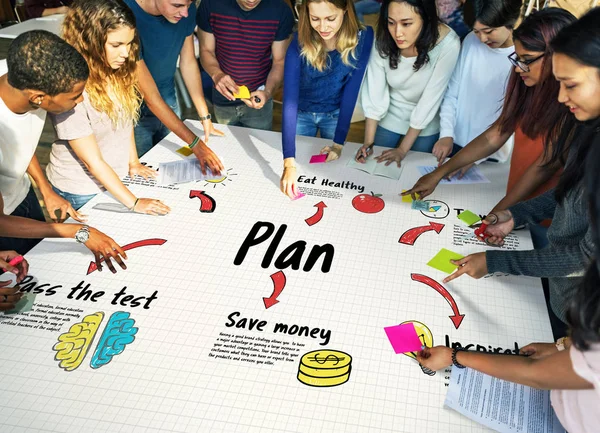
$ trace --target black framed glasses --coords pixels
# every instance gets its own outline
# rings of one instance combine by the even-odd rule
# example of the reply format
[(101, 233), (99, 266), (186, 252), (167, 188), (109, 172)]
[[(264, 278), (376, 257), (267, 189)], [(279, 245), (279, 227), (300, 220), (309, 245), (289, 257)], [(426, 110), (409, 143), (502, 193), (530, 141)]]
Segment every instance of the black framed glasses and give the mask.
[(517, 52), (514, 52), (508, 56), (509, 61), (510, 61), (513, 66), (518, 67), (524, 72), (530, 72), (530, 68), (529, 65), (544, 57), (545, 53), (539, 56), (532, 59), (524, 60), (519, 59), (519, 58), (516, 53)]

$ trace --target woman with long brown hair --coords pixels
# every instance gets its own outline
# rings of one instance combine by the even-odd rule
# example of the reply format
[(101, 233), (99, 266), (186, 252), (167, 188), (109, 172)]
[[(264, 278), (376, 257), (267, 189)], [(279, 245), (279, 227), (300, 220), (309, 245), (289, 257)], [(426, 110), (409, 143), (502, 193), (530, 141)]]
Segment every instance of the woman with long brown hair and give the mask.
[(90, 73), (83, 95), (83, 102), (69, 112), (51, 116), (59, 139), (53, 144), (47, 171), (47, 175), (55, 191), (78, 209), (98, 193), (108, 190), (115, 198), (132, 211), (154, 215), (165, 214), (171, 210), (159, 200), (137, 197), (126, 188), (121, 181), (124, 175), (150, 177), (156, 176), (156, 172), (142, 165), (138, 159), (132, 127), (137, 120), (141, 99), (138, 83), (136, 64), (139, 54), (139, 42), (135, 26), (135, 16), (122, 0), (77, 0), (72, 6), (65, 18), (62, 29), (64, 39), (81, 53), (89, 65)]
[(283, 146), (284, 170), (281, 179), (281, 190), (292, 198), (296, 195), (295, 142), (295, 135), (316, 136), (320, 131), (320, 137), (333, 140), (333, 144), (324, 148), (320, 151), (327, 154), (327, 161), (338, 159), (345, 141), (374, 38), (373, 30), (369, 27), (365, 28), (357, 19), (352, 0), (307, 0), (300, 4), (298, 33), (294, 36), (286, 54), (284, 80), (283, 123)]

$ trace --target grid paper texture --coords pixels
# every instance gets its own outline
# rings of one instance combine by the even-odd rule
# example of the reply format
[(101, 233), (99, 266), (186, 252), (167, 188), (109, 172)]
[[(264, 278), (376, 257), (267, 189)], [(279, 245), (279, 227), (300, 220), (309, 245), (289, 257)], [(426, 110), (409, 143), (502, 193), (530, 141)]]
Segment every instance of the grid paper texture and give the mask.
[[(297, 173), (316, 182), (298, 186), (342, 193), (341, 199), (308, 196), (292, 202), (278, 190), (282, 165), (281, 134), (219, 125), (226, 137), (211, 137), (209, 145), (224, 160), (228, 175), (221, 183), (195, 182), (169, 189), (134, 183), (130, 187), (136, 196), (162, 199), (173, 211), (164, 217), (93, 210), (95, 204), (116, 202), (108, 194), (97, 196), (81, 210), (89, 216), (89, 224), (103, 231), (122, 245), (150, 238), (167, 239), (165, 244), (128, 250), (127, 270), (112, 274), (107, 270), (86, 274), (92, 257), (86, 248), (68, 240), (45, 240), (27, 255), (32, 274), (40, 284), (62, 285), (53, 296), (37, 295), (36, 304), (79, 308), (83, 316), (102, 311), (106, 315), (83, 363), (70, 373), (59, 368), (52, 348), (78, 319), (63, 323), (59, 332), (7, 325), (7, 317), (0, 317), (0, 430), (4, 433), (27, 432), (326, 432), (481, 432), (489, 430), (443, 407), (446, 380), (443, 371), (428, 377), (410, 357), (395, 354), (382, 328), (410, 320), (421, 321), (432, 331), (435, 346), (448, 340), (509, 349), (536, 341), (551, 341), (552, 335), (541, 286), (538, 279), (506, 276), (474, 280), (466, 275), (445, 286), (465, 317), (458, 330), (452, 325), (450, 304), (432, 288), (411, 279), (411, 273), (421, 274), (440, 282), (446, 275), (425, 265), (443, 246), (464, 255), (487, 249), (484, 243), (452, 245), (453, 225), (460, 224), (455, 207), (485, 214), (504, 195), (507, 165), (483, 163), (480, 167), (492, 183), (457, 187), (440, 185), (430, 199), (442, 202), (439, 216), (448, 208), (448, 217), (434, 220), (404, 203), (398, 193), (411, 187), (418, 178), (417, 166), (435, 164), (433, 155), (413, 153), (406, 158), (399, 182), (345, 167), (360, 145), (348, 142), (341, 159), (332, 163), (309, 165), (308, 161), (327, 141), (315, 138), (297, 137)], [(297, 380), (299, 361), (257, 365), (208, 356), (221, 332), (304, 344), (300, 355), (313, 350), (339, 350), (352, 355), (352, 370), (348, 383), (330, 388), (309, 387)], [(90, 359), (108, 317), (117, 310), (130, 313), (138, 330), (134, 341), (102, 368), (90, 369)], [(232, 262), (252, 226), (259, 221), (288, 226), (269, 268), (260, 267), (271, 238), (250, 249), (239, 267)], [(266, 310), (262, 300), (274, 291), (270, 276), (278, 270), (273, 263), (284, 248), (299, 240), (307, 241), (299, 270), (283, 269), (288, 281), (275, 306)], [(360, 191), (321, 185), (322, 179), (365, 186), (364, 194), (381, 194), (386, 206), (379, 214), (360, 213), (352, 207), (352, 200)], [(331, 330), (331, 341), (324, 348), (317, 339), (272, 333), (275, 323), (297, 324)], [(333, 244), (335, 253), (330, 272), (321, 273), (321, 258), (309, 273), (301, 270), (313, 245)], [(183, 144), (172, 134), (142, 159), (150, 165), (183, 158), (175, 151)], [(128, 294), (147, 297), (159, 291), (149, 309), (111, 305), (112, 294), (126, 286)], [(228, 315), (236, 311), (243, 317), (268, 321), (263, 332), (225, 327)], [(425, 232), (411, 246), (398, 243), (401, 235), (409, 229), (431, 223), (445, 224), (441, 233)], [(107, 293), (95, 302), (67, 298), (70, 288), (82, 282)], [(189, 198), (190, 189), (204, 191), (217, 202), (214, 213), (199, 213), (200, 200)], [(319, 200), (326, 204), (321, 222), (309, 227), (304, 220), (316, 213)], [(517, 232), (521, 249), (532, 248), (529, 232)], [(198, 122), (189, 122), (196, 129), (202, 128)]]

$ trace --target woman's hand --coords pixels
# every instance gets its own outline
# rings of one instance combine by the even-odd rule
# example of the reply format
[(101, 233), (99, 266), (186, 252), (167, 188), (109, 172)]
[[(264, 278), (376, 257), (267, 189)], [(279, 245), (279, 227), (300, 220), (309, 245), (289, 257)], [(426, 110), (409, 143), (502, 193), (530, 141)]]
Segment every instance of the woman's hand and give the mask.
[(478, 279), (488, 274), (486, 256), (485, 252), (482, 252), (469, 255), (459, 260), (449, 260), (453, 264), (459, 266), (457, 270), (442, 281), (447, 283), (457, 278), (465, 273), (473, 278)]
[(452, 137), (443, 137), (438, 140), (435, 144), (432, 150), (432, 153), (436, 158), (438, 162), (438, 166), (442, 165), (447, 157), (452, 153), (453, 147), (454, 142)]
[[(8, 263), (15, 258), (21, 255), (15, 251), (0, 251), (0, 266), (4, 271), (12, 273), (17, 276), (16, 281), (17, 283), (21, 282), (28, 272), (29, 267), (28, 262), (24, 259), (14, 267)], [(0, 282), (1, 284), (5, 282)]]
[(388, 166), (395, 161), (398, 167), (402, 166), (401, 165), (401, 161), (406, 157), (406, 153), (399, 148), (394, 149), (390, 149), (382, 152), (382, 154), (375, 158), (378, 164), (379, 163), (385, 162), (385, 165)]
[(280, 181), (280, 190), (285, 194), (291, 199), (293, 199), (298, 195), (296, 169), (295, 165), (284, 165), (283, 172)]
[(362, 163), (365, 163), (367, 159), (373, 152), (373, 144), (368, 145), (364, 144), (357, 152), (355, 156), (355, 161)]
[(327, 157), (326, 162), (330, 162), (339, 159), (342, 153), (343, 147), (342, 145), (334, 143), (333, 145), (323, 147), (320, 151), (321, 154), (327, 154)]
[(147, 180), (151, 178), (155, 178), (158, 176), (158, 172), (142, 164), (138, 160), (138, 162), (129, 164), (129, 174), (132, 179), (136, 176), (140, 176)]
[(527, 345), (520, 349), (519, 354), (528, 356), (533, 359), (540, 359), (549, 356), (558, 352), (558, 349), (555, 343), (532, 343)]
[(170, 208), (159, 200), (155, 199), (145, 198), (139, 198), (134, 206), (132, 210), (137, 213), (147, 214), (152, 215), (164, 215), (168, 214), (171, 210)]
[(400, 194), (403, 196), (409, 195), (414, 199), (412, 200), (422, 199), (430, 195), (435, 189), (439, 183), (443, 178), (437, 174), (436, 171), (430, 173), (421, 177), (415, 184), (412, 188)]
[(433, 371), (437, 371), (452, 365), (452, 349), (445, 346), (438, 346), (431, 348), (427, 348), (417, 353), (417, 361), (423, 366)]
[(484, 233), (489, 237), (484, 236), (480, 239), (491, 245), (500, 246), (504, 245), (504, 239), (514, 228), (514, 219), (511, 212), (508, 210), (502, 210), (487, 215), (482, 222), (488, 225)]

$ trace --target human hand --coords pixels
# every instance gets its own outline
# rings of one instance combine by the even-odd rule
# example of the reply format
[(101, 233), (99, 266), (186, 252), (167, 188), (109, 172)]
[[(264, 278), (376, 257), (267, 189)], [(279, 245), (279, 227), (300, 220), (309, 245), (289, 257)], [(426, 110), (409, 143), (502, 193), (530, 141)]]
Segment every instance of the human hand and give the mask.
[(250, 98), (246, 99), (241, 99), (248, 107), (259, 110), (261, 109), (270, 98), (269, 93), (265, 90), (257, 90), (250, 93)]
[(341, 155), (343, 150), (343, 146), (339, 144), (334, 143), (333, 145), (323, 147), (320, 151), (321, 154), (327, 154), (327, 157), (326, 162), (330, 162), (338, 159)]
[(84, 222), (87, 220), (87, 216), (76, 211), (75, 211), (70, 202), (51, 190), (43, 194), (44, 203), (49, 214), (52, 220), (56, 222), (63, 222), (69, 215), (74, 219), (80, 222)]
[(454, 171), (445, 177), (446, 179), (450, 180), (455, 177), (458, 179), (462, 179), (469, 170), (476, 164), (472, 163), (471, 163), (459, 169)]
[(296, 167), (291, 165), (289, 166), (285, 166), (281, 177), (280, 184), (280, 190), (285, 194), (291, 199), (294, 199), (298, 195), (297, 184)]
[(368, 145), (364, 144), (357, 152), (355, 156), (355, 161), (362, 163), (365, 163), (367, 158), (373, 153), (373, 144)]
[(214, 128), (214, 125), (211, 119), (207, 119), (203, 121), (202, 122), (204, 133), (204, 144), (208, 143), (208, 142), (210, 135), (223, 136), (225, 136), (223, 132)]
[(225, 169), (221, 161), (218, 157), (205, 143), (200, 140), (197, 145), (192, 148), (192, 151), (200, 163), (200, 168), (202, 173), (206, 176), (206, 166), (214, 175), (219, 174)]
[(478, 279), (488, 274), (487, 262), (485, 252), (482, 252), (469, 255), (459, 260), (449, 260), (453, 264), (459, 266), (457, 270), (449, 276), (444, 279), (443, 282), (447, 283), (457, 278), (465, 273), (473, 278)]
[(239, 93), (239, 87), (231, 77), (223, 72), (221, 72), (213, 77), (213, 81), (215, 85), (216, 90), (224, 96), (227, 100), (233, 101), (237, 98), (233, 95)]
[(127, 268), (123, 260), (128, 258), (125, 252), (112, 238), (92, 227), (89, 227), (89, 238), (85, 245), (94, 255), (96, 264), (98, 271), (102, 272), (102, 261), (104, 261), (113, 274), (117, 272), (111, 260), (112, 259), (118, 263), (123, 270)]
[(140, 176), (147, 180), (151, 178), (155, 178), (158, 176), (158, 172), (142, 164), (138, 161), (137, 163), (133, 163), (129, 165), (129, 174), (132, 179), (136, 176)]
[(526, 355), (533, 359), (541, 359), (558, 352), (558, 349), (555, 343), (532, 343), (527, 345), (520, 349), (519, 353), (522, 355)]
[(451, 154), (453, 147), (454, 142), (452, 137), (443, 137), (438, 140), (435, 144), (432, 150), (432, 153), (436, 158), (438, 162), (438, 166), (442, 165), (447, 157)]
[(427, 348), (417, 353), (417, 361), (423, 366), (433, 371), (437, 371), (447, 367), (453, 364), (452, 359), (452, 349), (445, 346), (435, 346), (437, 347)]
[(406, 152), (402, 151), (399, 147), (394, 149), (390, 149), (382, 152), (382, 154), (375, 158), (378, 164), (379, 163), (385, 162), (385, 166), (389, 166), (391, 163), (395, 162), (399, 168), (401, 166), (401, 162), (404, 158), (406, 156)]
[(19, 287), (4, 287), (11, 283), (10, 279), (9, 281), (0, 281), (0, 311), (8, 311), (14, 308), (16, 304), (22, 297), (23, 293), (19, 292)]
[(504, 239), (514, 228), (514, 219), (511, 212), (508, 210), (502, 210), (487, 215), (482, 222), (488, 225), (484, 233), (489, 237), (482, 236), (479, 238), (490, 245), (501, 246), (504, 244)]
[(428, 174), (421, 177), (415, 184), (412, 188), (400, 194), (403, 196), (410, 195), (413, 200), (422, 199), (430, 195), (435, 189), (441, 180), (443, 178), (435, 170)]
[(171, 211), (170, 207), (169, 207), (159, 200), (155, 199), (145, 198), (139, 198), (134, 206), (132, 210), (137, 213), (153, 215), (166, 215)]
[[(14, 267), (8, 263), (15, 258), (21, 255), (15, 251), (0, 251), (0, 267), (7, 272), (13, 273), (17, 276), (16, 281), (17, 283), (21, 282), (28, 272), (29, 267), (28, 262), (24, 259)], [(1, 284), (5, 282), (0, 282)]]

